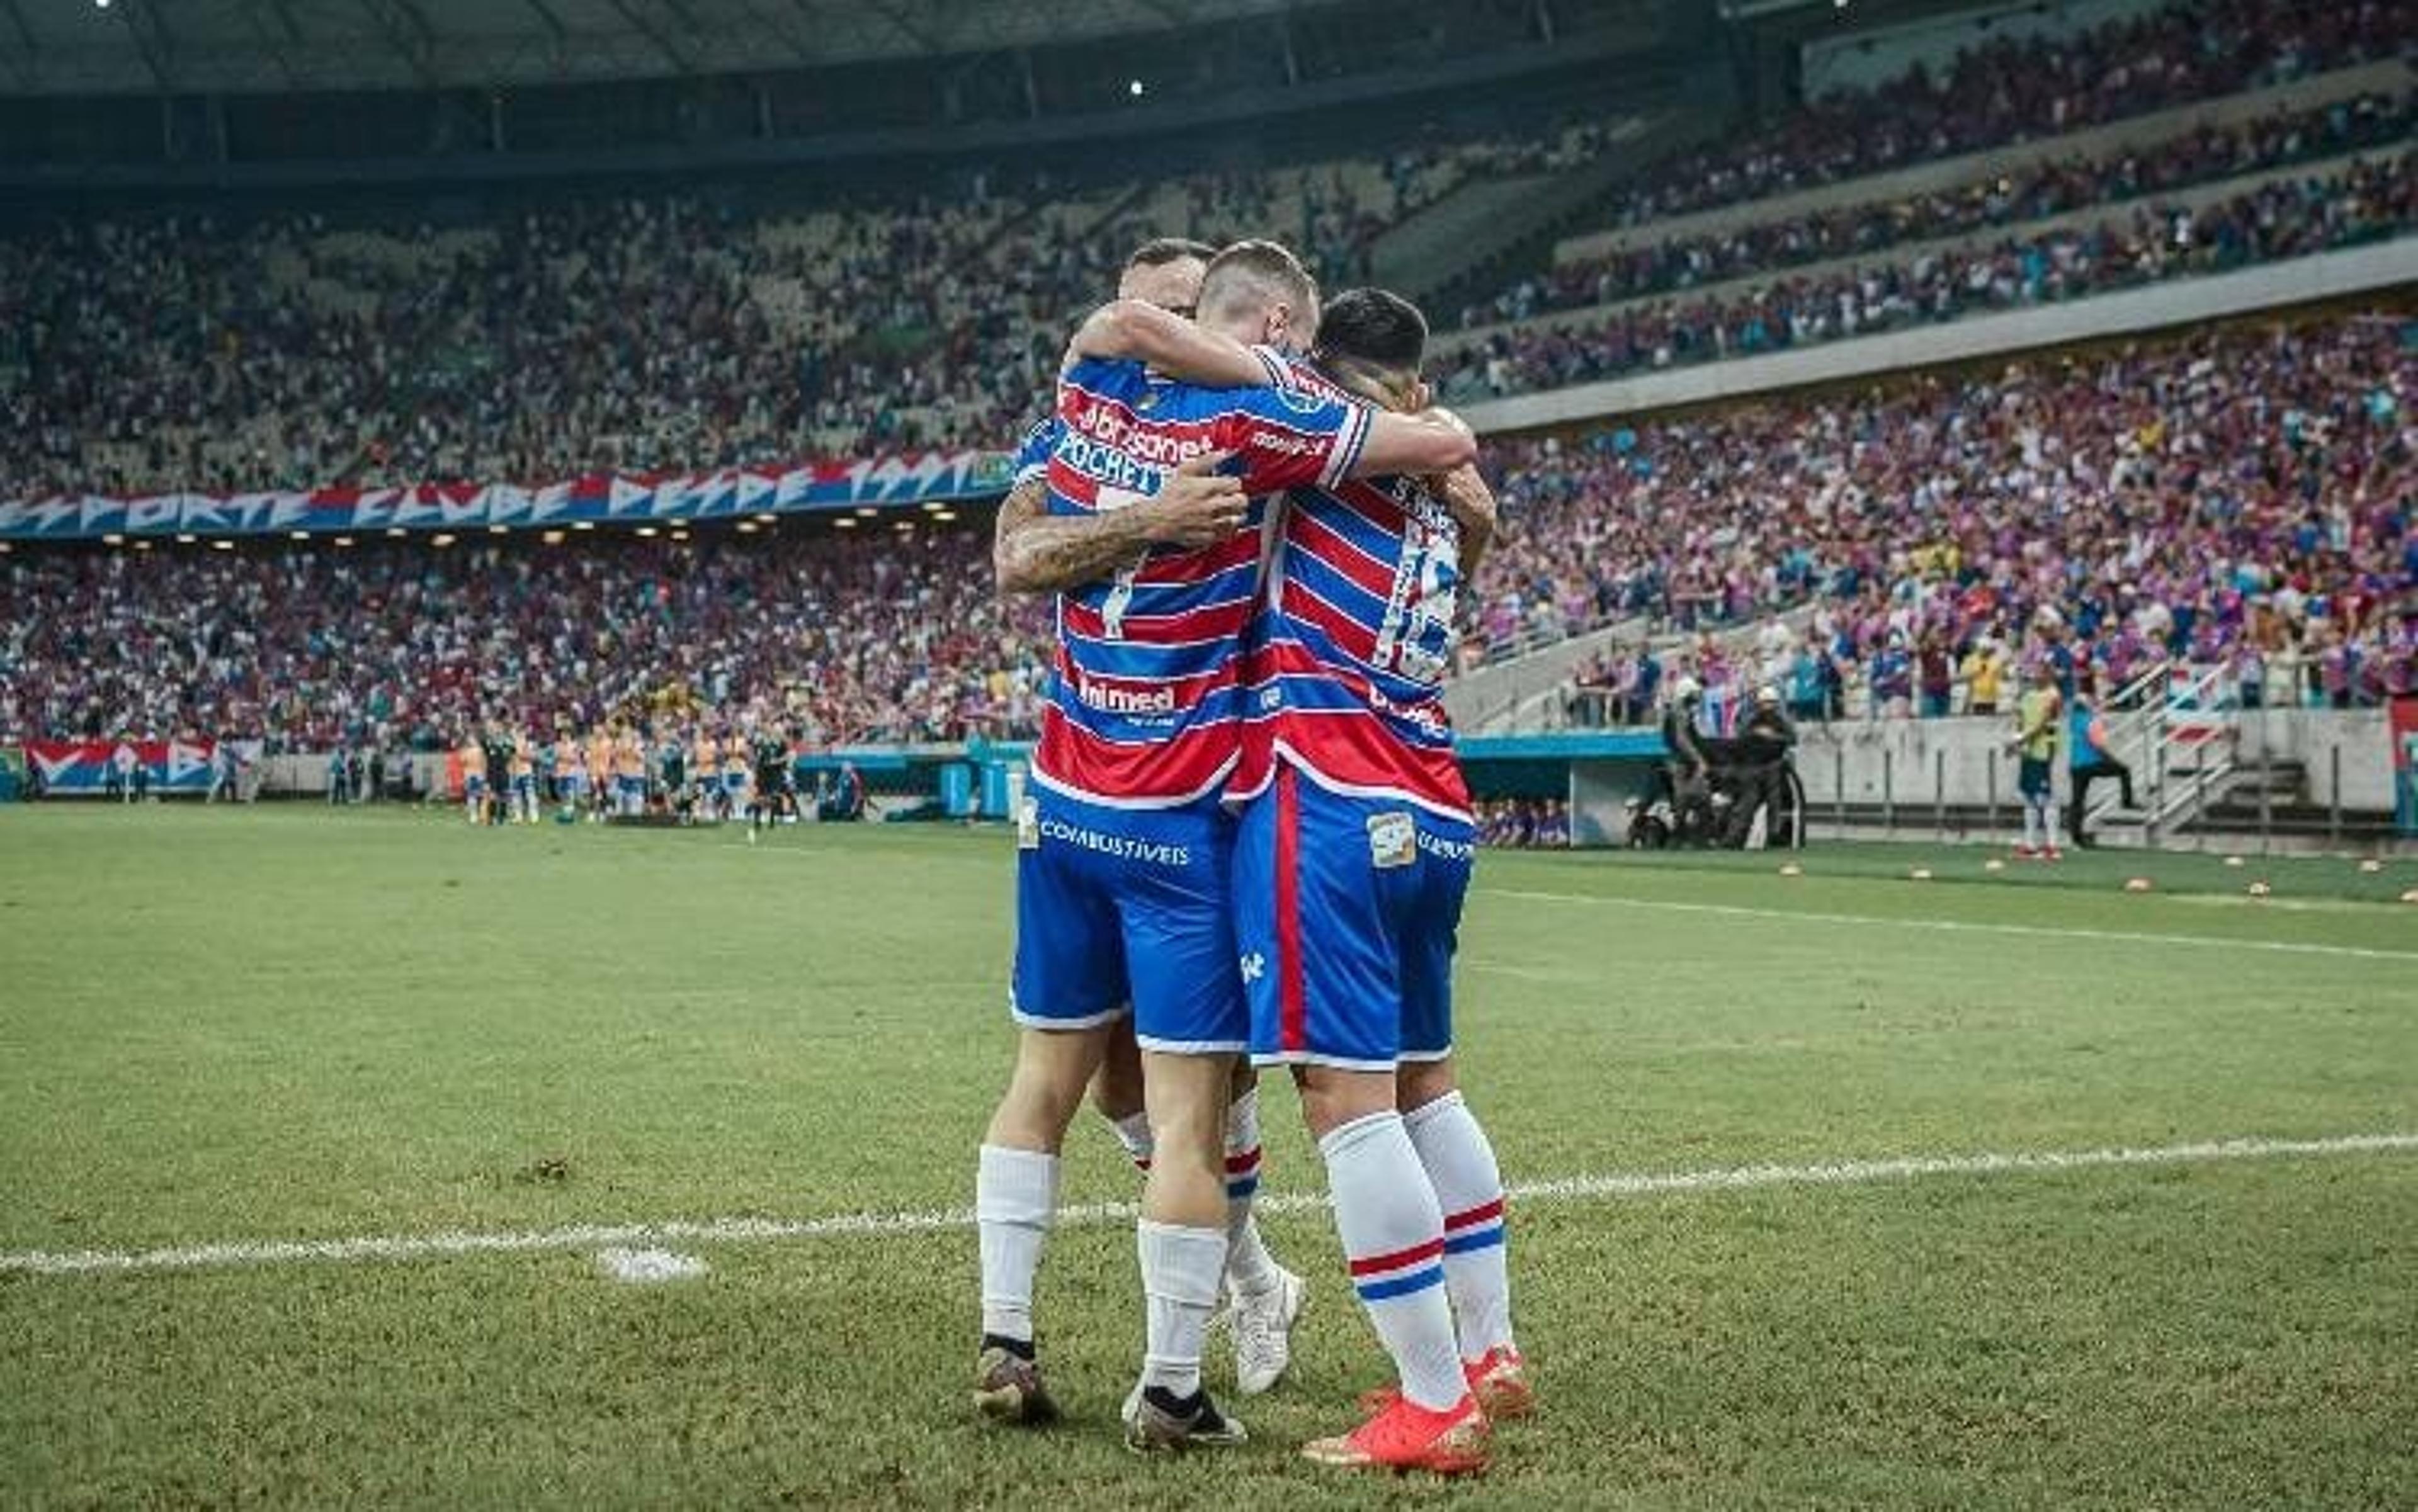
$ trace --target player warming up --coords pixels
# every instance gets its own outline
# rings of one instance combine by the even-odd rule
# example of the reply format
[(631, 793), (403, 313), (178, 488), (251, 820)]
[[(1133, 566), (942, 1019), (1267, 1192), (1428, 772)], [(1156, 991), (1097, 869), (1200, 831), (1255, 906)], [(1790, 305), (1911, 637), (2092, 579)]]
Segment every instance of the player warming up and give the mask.
[[(1232, 786), (1246, 803), (1235, 860), (1235, 903), (1256, 1061), (1291, 1066), (1329, 1176), (1332, 1203), (1354, 1286), (1399, 1374), (1399, 1383), (1365, 1395), (1358, 1428), (1305, 1447), (1310, 1459), (1340, 1466), (1472, 1472), (1487, 1463), (1490, 1416), (1523, 1415), (1534, 1399), (1511, 1328), (1501, 1179), (1489, 1139), (1457, 1088), (1451, 1057), (1451, 966), (1476, 846), (1475, 824), (1442, 701), (1442, 682), (1454, 659), (1456, 591), (1494, 531), (1494, 500), (1472, 466), (1436, 478), (1400, 477), (1295, 488), (1279, 506), (1265, 596), (1250, 639), (1244, 765)], [(1291, 380), (1313, 392), (1349, 392), (1395, 410), (1423, 409), (1429, 399), (1418, 374), (1428, 328), (1414, 305), (1382, 290), (1340, 294), (1324, 314), (1312, 364), (1294, 366)]]
[[(1016, 1072), (981, 1149), (976, 1196), (984, 1271), (985, 1339), (977, 1400), (992, 1414), (1028, 1419), (1048, 1411), (1034, 1358), (1031, 1287), (1056, 1199), (1057, 1152), (1116, 1019), (1130, 1011), (1141, 1051), (1153, 1151), (1138, 1239), (1148, 1339), (1142, 1373), (1125, 1408), (1127, 1443), (1138, 1450), (1239, 1443), (1244, 1432), (1210, 1402), (1199, 1376), (1202, 1339), (1226, 1264), (1229, 1201), (1223, 1157), (1227, 1095), (1247, 1019), (1233, 958), (1227, 877), (1233, 832), (1219, 797), (1238, 760), (1241, 640), (1260, 573), (1253, 509), (1228, 496), (1180, 528), (1148, 505), (1172, 472), (1208, 454), (1231, 453), (1247, 497), (1369, 471), (1437, 470), (1465, 462), (1474, 445), (1458, 423), (1388, 416), (1266, 387), (1212, 389), (1164, 380), (1135, 357), (1171, 368), (1155, 341), (1201, 344), (1204, 332), (1166, 312), (1139, 304), (1079, 336), (1058, 392), (1063, 431), (1048, 466), (1051, 514), (1134, 519), (1098, 527), (1096, 578), (1059, 597), (1060, 652), (1033, 769), (1035, 790), (1019, 817), (1018, 924), (1012, 1010), (1021, 1029)], [(1280, 342), (1315, 327), (1315, 288), (1289, 252), (1248, 242), (1219, 254), (1201, 283), (1200, 324), (1236, 342)]]

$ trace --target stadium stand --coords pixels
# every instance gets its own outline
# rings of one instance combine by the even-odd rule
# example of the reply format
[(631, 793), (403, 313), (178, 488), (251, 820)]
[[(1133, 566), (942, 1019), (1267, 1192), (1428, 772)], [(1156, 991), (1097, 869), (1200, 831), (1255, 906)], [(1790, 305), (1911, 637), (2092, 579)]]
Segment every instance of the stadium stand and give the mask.
[(2073, 37), (2002, 38), (1965, 50), (1942, 74), (1918, 67), (1873, 90), (1841, 90), (1770, 123), (1669, 161), (1629, 184), (1594, 217), (1601, 225), (1630, 225), (2023, 139), (2045, 137), (2194, 99), (2210, 99), (2370, 59), (2393, 56), (2410, 46), (2411, 21), (2406, 7), (2381, 0), (2312, 7), (2290, 0), (2199, 0), (2168, 5), (2145, 17), (2120, 19)]
[[(2418, 685), (2418, 521), (2409, 398), (2418, 381), (2418, 328), (2402, 316), (2374, 313), (2232, 331), (2099, 356), (2042, 356), (1989, 376), (1909, 378), (1874, 395), (1790, 399), (1503, 451), (1507, 520), (1527, 548), (1490, 582), (1478, 617), (1485, 635), (1510, 638), (1538, 620), (1565, 632), (1633, 620), (1642, 633), (1578, 669), (1569, 711), (1584, 724), (1645, 719), (1658, 681), (1690, 671), (1730, 709), (1757, 682), (1773, 683), (1805, 714), (1905, 715), (1923, 709), (1925, 660), (1953, 700), (1930, 711), (1963, 711), (1971, 703), (1970, 654), (1988, 645), (2013, 664), (2043, 650), (2035, 630), (2044, 613), (2066, 628), (2087, 680), (2115, 689), (2162, 660), (2227, 669), (2232, 695), (2250, 703), (2368, 705)], [(1799, 628), (1774, 628), (1790, 608), (1810, 608)], [(1645, 669), (1645, 627), (1664, 632)]]
[(796, 732), (811, 745), (1032, 734), (1047, 652), (1046, 626), (1002, 604), (989, 588), (986, 540), (967, 530), (929, 526), (864, 531), (700, 532), (693, 542), (602, 532), (552, 547), (533, 540), (438, 549), (420, 541), (216, 551), (203, 546), (54, 551), (0, 557), (9, 612), (0, 660), (0, 728), (10, 739), (198, 737), (264, 739), (271, 754), (363, 741), (434, 751), (487, 719), (521, 731), (593, 730), (610, 720), (692, 715), (733, 729), (755, 718)]
[(2398, 152), (2380, 159), (2352, 160), (2323, 176), (2281, 171), (2238, 192), (2196, 202), (2156, 202), (2075, 223), (2071, 216), (2027, 231), (1904, 252), (1895, 262), (1847, 261), (1769, 282), (1740, 281), (1724, 292), (1619, 305), (1579, 326), (1514, 325), (1459, 350), (1438, 375), (1443, 391), (1461, 400), (1558, 388), (1645, 369), (1766, 353), (1983, 312), (2036, 305), (2392, 238), (2409, 231), (2416, 213), (2410, 156)]

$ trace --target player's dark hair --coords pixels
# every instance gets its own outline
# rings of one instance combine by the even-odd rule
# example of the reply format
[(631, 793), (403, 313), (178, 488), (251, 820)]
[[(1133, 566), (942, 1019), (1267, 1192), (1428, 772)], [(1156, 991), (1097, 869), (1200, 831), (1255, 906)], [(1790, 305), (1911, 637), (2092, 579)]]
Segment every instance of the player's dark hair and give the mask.
[(1169, 237), (1153, 238), (1138, 246), (1126, 260), (1125, 267), (1156, 267), (1179, 261), (1192, 259), (1207, 263), (1217, 255), (1217, 249), (1206, 243), (1190, 238)]
[(1209, 262), (1201, 289), (1200, 307), (1205, 315), (1224, 316), (1241, 312), (1240, 306), (1283, 302), (1307, 322), (1316, 316), (1317, 283), (1292, 252), (1272, 241), (1254, 239), (1237, 242), (1223, 249)]
[(1423, 313), (1410, 301), (1390, 291), (1377, 288), (1354, 288), (1339, 293), (1323, 309), (1313, 358), (1323, 364), (1355, 365), (1400, 375), (1416, 376), (1422, 363), (1429, 328)]

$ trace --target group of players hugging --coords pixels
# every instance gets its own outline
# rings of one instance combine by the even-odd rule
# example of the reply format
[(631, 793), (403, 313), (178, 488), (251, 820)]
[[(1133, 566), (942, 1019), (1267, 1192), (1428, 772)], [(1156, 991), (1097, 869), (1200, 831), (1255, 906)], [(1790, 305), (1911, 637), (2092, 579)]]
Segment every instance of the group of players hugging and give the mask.
[(1051, 414), (1027, 437), (994, 548), (1003, 591), (1055, 595), (1059, 649), (1028, 795), (1018, 815), (1014, 1071), (979, 1150), (976, 1193), (983, 1292), (974, 1403), (990, 1419), (1032, 1425), (1057, 1417), (1036, 1352), (1033, 1284), (1059, 1197), (1061, 1145), (1088, 1093), (1146, 1176), (1138, 1239), (1147, 1348), (1122, 1413), (1126, 1444), (1141, 1453), (1241, 1444), (1246, 1431), (1203, 1388), (1203, 1343), (1221, 1298), (1230, 1307), (1240, 1392), (1266, 1391), (1285, 1371), (1306, 1284), (1271, 1256), (1251, 1216), (1260, 1173), (1258, 1068), (1289, 1070), (1323, 1161), (1350, 1278), (1396, 1374), (1359, 1398), (1355, 1425), (1302, 1451), (1324, 1465), (1469, 1473), (1488, 1462), (1492, 1422), (1532, 1410), (1532, 1383), (1511, 1334), (1502, 1183), (1488, 1138), (1456, 1085), (1450, 970), (1477, 835), (1440, 694), (1455, 644), (1455, 591), (1494, 533), (1495, 512), (1467, 426), (1432, 404), (1419, 374), (1428, 327), (1414, 305), (1382, 289), (1352, 289), (1325, 300), (1294, 255), (1266, 240), (1224, 248), (1162, 239), (1134, 252), (1116, 292), (1073, 336)]
[(727, 820), (745, 816), (752, 839), (762, 827), (802, 817), (790, 741), (752, 725), (742, 731), (665, 729), (653, 740), (634, 725), (615, 725), (581, 737), (569, 731), (537, 737), (498, 725), (467, 732), (448, 759), (447, 791), (460, 794), (470, 824), (538, 823), (547, 808), (565, 820), (666, 816), (681, 822)]

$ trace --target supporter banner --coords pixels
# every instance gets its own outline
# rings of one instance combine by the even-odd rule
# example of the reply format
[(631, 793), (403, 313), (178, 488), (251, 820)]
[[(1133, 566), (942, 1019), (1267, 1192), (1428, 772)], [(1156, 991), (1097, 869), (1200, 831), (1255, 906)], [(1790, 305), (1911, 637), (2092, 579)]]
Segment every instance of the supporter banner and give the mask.
[(508, 484), (448, 484), (380, 489), (329, 488), (223, 496), (178, 492), (133, 498), (85, 495), (0, 503), (0, 540), (82, 540), (109, 536), (332, 534), (395, 529), (416, 532), (702, 519), (958, 502), (996, 496), (1009, 486), (1014, 459), (997, 452), (960, 450), (763, 468), (726, 468), (699, 474), (598, 474), (532, 488)]
[(46, 794), (104, 794), (130, 782), (137, 767), (147, 772), (147, 787), (151, 792), (206, 794), (209, 791), (213, 741), (30, 741), (23, 750)]

